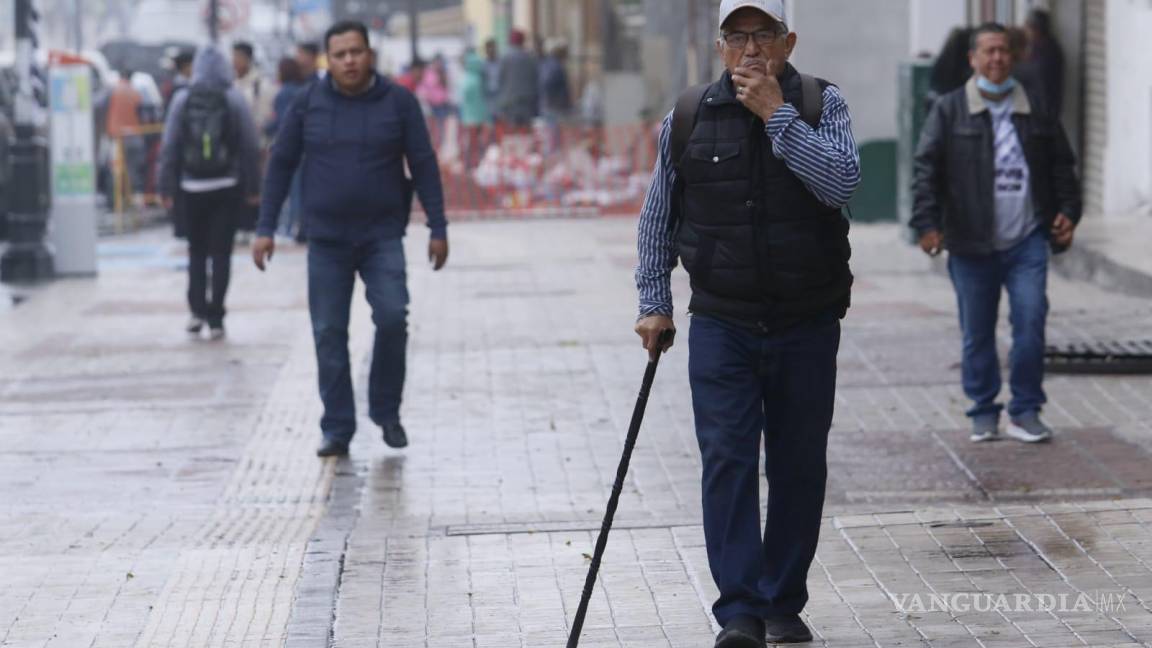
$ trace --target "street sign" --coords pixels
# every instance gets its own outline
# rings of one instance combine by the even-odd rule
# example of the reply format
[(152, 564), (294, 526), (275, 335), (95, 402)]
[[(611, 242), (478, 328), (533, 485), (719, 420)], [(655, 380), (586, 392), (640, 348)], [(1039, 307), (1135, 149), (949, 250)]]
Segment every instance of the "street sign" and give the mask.
[(52, 67), (50, 74), (52, 177), (53, 196), (57, 199), (78, 196), (92, 196), (95, 192), (95, 181), (92, 88), (91, 72), (86, 65), (59, 65)]
[(55, 251), (56, 273), (63, 275), (91, 275), (97, 272), (97, 230), (95, 148), (93, 125), (93, 99), (91, 69), (84, 64), (56, 64), (51, 67), (49, 76), (51, 123), (50, 132), (52, 207), (49, 229), (49, 237)]

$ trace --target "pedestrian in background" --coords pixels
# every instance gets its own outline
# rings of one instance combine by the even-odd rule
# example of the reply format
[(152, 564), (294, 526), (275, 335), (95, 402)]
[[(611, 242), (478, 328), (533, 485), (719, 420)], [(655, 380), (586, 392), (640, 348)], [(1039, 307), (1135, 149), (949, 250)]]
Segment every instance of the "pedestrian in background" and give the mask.
[(1052, 30), (1051, 16), (1046, 10), (1034, 9), (1029, 14), (1025, 26), (1028, 42), (1027, 56), (1019, 63), (1016, 74), (1027, 81), (1026, 86), (1035, 95), (1041, 97), (1052, 113), (1058, 117), (1062, 114), (1065, 82), (1065, 59), (1063, 51)]
[[(273, 109), (271, 117), (265, 127), (266, 140), (272, 143), (283, 121), (282, 116), (287, 114), (302, 92), (306, 92), (309, 82), (305, 82), (298, 62), (292, 58), (285, 57), (278, 62), (278, 78), (279, 88), (273, 102)], [(289, 198), (281, 212), (277, 235), (288, 240), (296, 239), (301, 230), (300, 225), (301, 209), (299, 191), (299, 172), (293, 178)]]
[[(119, 78), (107, 98), (105, 132), (111, 139), (129, 186), (126, 196), (128, 203), (132, 203), (133, 195), (145, 191), (146, 186), (147, 144), (141, 131), (142, 117), (146, 112), (144, 99), (141, 92), (135, 88), (132, 82), (133, 70), (124, 69), (119, 72)], [(120, 191), (122, 187), (114, 187), (113, 195)]]
[(925, 252), (934, 256), (947, 248), (949, 273), (955, 289), (963, 338), (962, 377), (964, 391), (973, 404), (967, 413), (972, 422), (971, 441), (980, 442), (999, 439), (1001, 376), (996, 333), (1001, 292), (1006, 289), (1011, 312), (1012, 348), (1009, 358), (1011, 395), (1007, 436), (1023, 442), (1047, 442), (1054, 433), (1039, 417), (1046, 400), (1043, 383), (1046, 318), (1048, 313), (1047, 276), (1051, 248), (1061, 250), (1070, 245), (1081, 214), (1081, 199), (1073, 152), (1059, 118), (1037, 96), (1031, 96), (1013, 76), (1014, 62), (1007, 28), (990, 22), (973, 32), (970, 61), (975, 74), (965, 86), (941, 97), (934, 105), (923, 128), (915, 158), (913, 227)]
[(972, 30), (966, 27), (957, 27), (951, 30), (933, 64), (930, 79), (930, 90), (933, 100), (937, 97), (941, 96), (963, 86), (971, 76), (972, 72), (968, 54), (970, 49), (971, 34)]
[(513, 30), (509, 37), (509, 48), (501, 59), (497, 83), (499, 90), (499, 120), (511, 130), (522, 133), (529, 129), (538, 114), (539, 104), (539, 67), (536, 57), (525, 48), (526, 34), (520, 30)]
[(302, 78), (306, 81), (323, 78), (325, 73), (319, 66), (320, 49), (318, 44), (313, 42), (304, 42), (297, 45), (295, 54), (295, 58), (300, 68)]
[[(300, 69), (300, 76), (303, 82), (305, 92), (312, 83), (325, 78), (325, 71), (319, 68), (320, 46), (314, 42), (305, 42), (297, 45), (295, 55), (295, 59)], [(296, 239), (297, 243), (305, 243), (307, 239), (308, 222), (302, 208), (297, 210)], [(302, 185), (297, 174), (291, 186), (290, 204), (302, 206)]]
[[(346, 455), (357, 426), (348, 343), (350, 308), (357, 273), (363, 280), (376, 331), (368, 389), (369, 417), (382, 429), (384, 442), (395, 449), (407, 446), (408, 438), (399, 418), (406, 366), (408, 293), (403, 239), (410, 216), (414, 188), (426, 213), (430, 234), (428, 257), (438, 271), (446, 264), (448, 254), (447, 225), (439, 167), (418, 100), (406, 89), (374, 72), (367, 28), (360, 22), (346, 21), (333, 25), (324, 36), (330, 67), (327, 78), (305, 91), (283, 118), (269, 162), (257, 238), (252, 249), (255, 265), (263, 271), (274, 253), (276, 223), (294, 172), (303, 168), (303, 208), (309, 227), (308, 268), (308, 299), (317, 358), (319, 391), (325, 408), (320, 424), (323, 440), (316, 453), (322, 457)], [(405, 165), (412, 171), (412, 179), (406, 178)]]
[(230, 265), (239, 212), (244, 205), (258, 205), (260, 184), (258, 132), (244, 98), (232, 82), (232, 70), (223, 54), (211, 45), (198, 50), (193, 65), (192, 84), (174, 98), (165, 126), (161, 150), (160, 184), (165, 206), (171, 208), (178, 195), (186, 215), (189, 258), (188, 300), (191, 318), (186, 328), (189, 334), (199, 335), (206, 324), (212, 340), (224, 338), (225, 299), (230, 280)]
[[(660, 342), (664, 332), (675, 332), (669, 276), (679, 259), (691, 278), (688, 373), (702, 466), (703, 525), (709, 565), (720, 596), (711, 608), (720, 627), (716, 648), (762, 648), (766, 640), (784, 643), (810, 641), (813, 636), (799, 615), (808, 601), (807, 575), (818, 544), (827, 474), (826, 448), (835, 399), (840, 320), (847, 311), (853, 279), (849, 267), (848, 221), (841, 212), (860, 182), (860, 167), (847, 104), (835, 85), (801, 74), (788, 62), (798, 39), (788, 28), (782, 0), (725, 0), (720, 4), (718, 52), (726, 68), (720, 79), (701, 91), (686, 93), (661, 125), (657, 168), (638, 225), (640, 318), (635, 327), (650, 355), (666, 351), (672, 341)], [(763, 442), (768, 486), (767, 518), (761, 526), (759, 455)]]
[(447, 80), (447, 72), (442, 58), (436, 58), (424, 70), (415, 89), (415, 94), (432, 118), (433, 126), (431, 134), (434, 148), (439, 151), (443, 141), (447, 121), (452, 113), (452, 108)]
[(501, 64), (498, 45), (495, 39), (490, 38), (484, 42), (484, 60), (485, 94), (488, 104), (489, 117), (494, 121), (499, 112), (500, 77), (499, 76)]
[[(271, 117), (276, 89), (271, 82), (262, 75), (255, 63), (254, 48), (249, 42), (239, 41), (232, 45), (232, 64), (235, 77), (234, 84), (244, 98), (251, 113), (252, 119), (257, 126), (261, 149), (261, 169), (263, 165), (263, 156), (269, 141), (264, 137), (264, 126)], [(241, 233), (241, 244), (247, 244), (249, 235), (254, 231), (259, 206), (242, 205), (239, 215), (238, 229)]]
[(491, 120), (486, 93), (485, 62), (473, 49), (464, 54), (463, 62), (464, 74), (460, 85), (458, 101), (460, 108), (461, 141), (462, 145), (461, 158), (466, 169), (471, 169), (476, 166), (481, 158), (485, 140), (485, 132)]
[(572, 112), (573, 104), (567, 69), (568, 50), (566, 40), (559, 38), (554, 38), (546, 41), (545, 49), (546, 55), (540, 63), (540, 93), (541, 105), (540, 114), (544, 122), (546, 137), (546, 152), (550, 153), (563, 148), (562, 128), (568, 121)]
[(164, 115), (166, 119), (173, 97), (179, 92), (187, 87), (191, 82), (192, 65), (195, 53), (191, 51), (181, 51), (173, 57), (172, 62), (174, 74), (168, 83), (166, 90), (163, 94), (164, 102)]
[(415, 95), (423, 80), (427, 65), (423, 59), (415, 58), (409, 65), (396, 79), (396, 83)]
[[(169, 82), (164, 95), (164, 108), (163, 113), (166, 121), (174, 98), (187, 89), (191, 82), (192, 66), (195, 52), (185, 50), (176, 54), (172, 61), (175, 74)], [(173, 225), (174, 237), (183, 239), (187, 237), (187, 221), (184, 206), (178, 191), (173, 195), (173, 205), (167, 210)]]
[(277, 90), (274, 84), (264, 77), (256, 64), (253, 46), (249, 42), (240, 41), (233, 44), (232, 49), (232, 63), (235, 76), (235, 84), (247, 103), (256, 124), (262, 127), (268, 122), (272, 115), (274, 100)]

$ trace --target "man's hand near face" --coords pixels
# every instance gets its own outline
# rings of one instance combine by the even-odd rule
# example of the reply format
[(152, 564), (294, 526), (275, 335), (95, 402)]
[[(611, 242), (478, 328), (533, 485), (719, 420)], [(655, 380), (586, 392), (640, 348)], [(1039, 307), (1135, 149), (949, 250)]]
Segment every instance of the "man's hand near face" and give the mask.
[[(748, 109), (757, 115), (766, 123), (779, 108), (785, 104), (782, 89), (776, 76), (760, 65), (739, 66), (733, 71), (732, 78), (736, 91), (737, 99)], [(774, 67), (770, 62), (768, 68)]]

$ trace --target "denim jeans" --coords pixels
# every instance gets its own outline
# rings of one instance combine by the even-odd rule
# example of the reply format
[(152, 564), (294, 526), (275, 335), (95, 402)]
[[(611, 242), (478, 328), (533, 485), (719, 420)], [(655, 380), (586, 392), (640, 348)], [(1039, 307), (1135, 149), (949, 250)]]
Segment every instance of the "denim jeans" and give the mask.
[(1046, 400), (1042, 385), (1046, 319), (1049, 305), (1046, 293), (1050, 246), (1043, 230), (1039, 228), (1027, 238), (1009, 250), (986, 255), (968, 255), (950, 254), (948, 261), (949, 272), (956, 291), (960, 324), (963, 336), (962, 379), (964, 391), (973, 404), (967, 415), (974, 418), (998, 417), (1003, 407), (997, 401), (1002, 385), (996, 342), (996, 330), (1001, 292), (1005, 288), (1009, 299), (1012, 346), (1009, 358), (1011, 398), (1008, 407), (1009, 415), (1014, 418), (1039, 411)]
[(363, 280), (375, 327), (375, 339), (368, 386), (369, 416), (376, 425), (398, 422), (406, 367), (408, 293), (406, 283), (406, 265), (402, 239), (396, 238), (354, 243), (311, 240), (308, 249), (308, 281), (309, 303), (318, 368), (319, 391), (324, 407), (320, 428), (326, 438), (343, 443), (350, 442), (356, 430), (356, 416), (348, 344), (351, 303), (356, 274)]
[[(833, 414), (840, 324), (832, 315), (767, 337), (715, 319), (694, 315), (689, 330), (689, 373), (697, 438), (701, 450), (703, 519), (709, 567), (720, 594), (712, 609), (721, 626), (740, 613), (759, 617), (798, 614), (808, 601), (807, 574), (817, 548), (827, 474), (826, 447)], [(759, 456), (762, 439), (765, 447), (765, 469), (768, 486), (768, 507), (762, 535), (760, 525)]]

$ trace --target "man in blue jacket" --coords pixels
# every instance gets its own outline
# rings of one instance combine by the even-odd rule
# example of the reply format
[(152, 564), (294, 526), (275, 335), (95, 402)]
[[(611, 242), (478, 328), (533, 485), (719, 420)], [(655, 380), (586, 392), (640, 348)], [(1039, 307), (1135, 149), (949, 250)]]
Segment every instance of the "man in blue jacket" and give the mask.
[[(427, 254), (436, 271), (444, 267), (448, 256), (447, 227), (439, 168), (419, 104), (411, 93), (374, 72), (366, 26), (356, 22), (340, 22), (329, 28), (324, 40), (330, 64), (329, 74), (302, 92), (277, 133), (269, 160), (253, 258), (260, 271), (272, 259), (277, 218), (297, 167), (302, 165), (302, 207), (309, 224), (308, 275), (309, 305), (318, 363), (320, 395), (325, 408), (321, 423), (323, 441), (316, 453), (321, 457), (345, 455), (355, 431), (356, 420), (348, 345), (350, 306), (356, 273), (363, 279), (376, 330), (368, 393), (370, 419), (382, 428), (384, 441), (394, 449), (407, 446), (407, 437), (398, 417), (405, 374), (408, 293), (402, 240), (409, 218), (413, 186), (425, 210), (431, 236)], [(405, 176), (405, 161), (412, 174), (412, 181)]]

